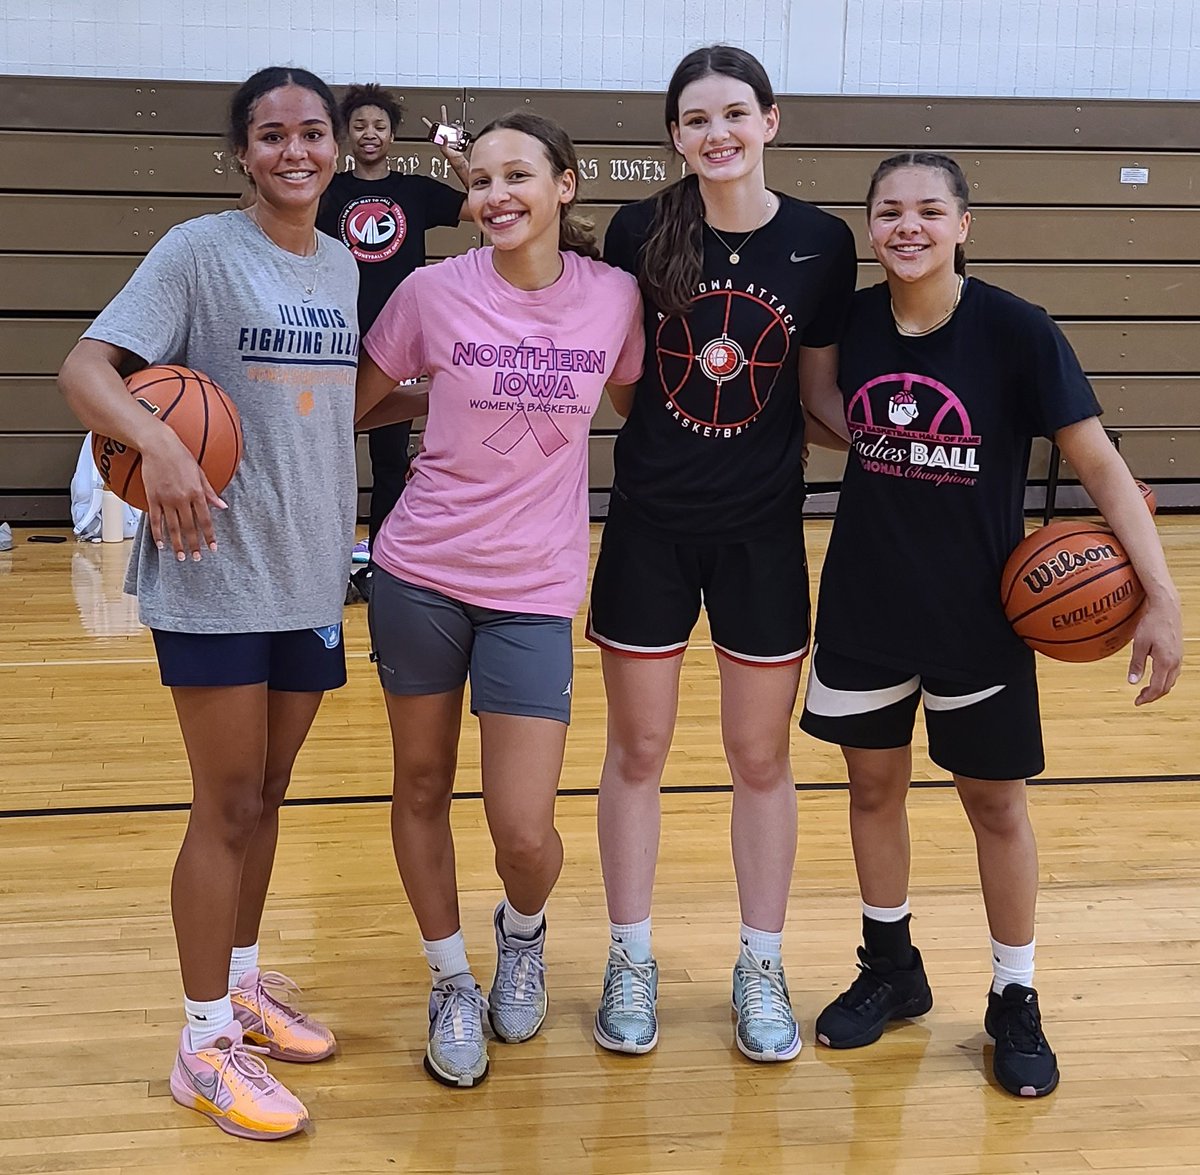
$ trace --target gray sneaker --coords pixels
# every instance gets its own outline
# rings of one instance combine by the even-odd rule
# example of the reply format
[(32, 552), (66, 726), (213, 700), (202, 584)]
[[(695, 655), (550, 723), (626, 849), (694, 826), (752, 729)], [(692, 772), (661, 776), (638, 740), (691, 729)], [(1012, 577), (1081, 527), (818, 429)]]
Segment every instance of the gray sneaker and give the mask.
[(488, 1073), (488, 1058), (482, 1018), (487, 1005), (472, 975), (467, 972), (447, 977), (432, 988), (429, 1004), (429, 1041), (424, 1062), (425, 1069), (434, 1079), (446, 1085), (469, 1088), (481, 1082)]
[(506, 935), (503, 924), (503, 901), (494, 912), (494, 925), (498, 955), (496, 972), (488, 998), (488, 1017), (495, 1035), (505, 1043), (519, 1043), (529, 1040), (538, 1032), (545, 1019), (548, 1005), (545, 977), (544, 949), (546, 929), (545, 920), (537, 935), (532, 940)]
[(799, 1055), (802, 1045), (799, 1029), (792, 1011), (787, 983), (782, 968), (770, 967), (744, 944), (733, 970), (733, 987), (732, 1004), (737, 1016), (736, 1043), (742, 1053), (753, 1060), (761, 1062), (788, 1061)]
[(632, 961), (625, 948), (611, 944), (605, 973), (601, 1000), (594, 1023), (594, 1038), (602, 1047), (614, 1051), (632, 1054), (645, 1054), (656, 1047), (658, 1036), (656, 1009), (658, 967), (653, 957), (643, 962)]

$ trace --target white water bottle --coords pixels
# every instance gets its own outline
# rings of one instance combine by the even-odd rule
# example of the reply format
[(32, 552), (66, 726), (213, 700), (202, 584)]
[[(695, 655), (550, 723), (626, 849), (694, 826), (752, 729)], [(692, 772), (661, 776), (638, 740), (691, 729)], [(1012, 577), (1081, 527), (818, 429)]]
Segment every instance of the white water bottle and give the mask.
[(101, 538), (104, 543), (118, 543), (124, 541), (124, 502), (111, 490), (105, 489), (103, 493), (101, 515)]

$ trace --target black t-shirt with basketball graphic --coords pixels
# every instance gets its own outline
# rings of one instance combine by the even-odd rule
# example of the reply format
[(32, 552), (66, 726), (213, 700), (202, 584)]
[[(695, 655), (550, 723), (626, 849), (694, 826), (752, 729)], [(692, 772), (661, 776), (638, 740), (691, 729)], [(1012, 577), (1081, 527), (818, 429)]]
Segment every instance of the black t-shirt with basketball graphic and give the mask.
[[(804, 429), (798, 389), (798, 347), (825, 347), (838, 341), (856, 278), (853, 235), (843, 221), (791, 197), (781, 196), (778, 212), (739, 249), (739, 264), (731, 263), (729, 250), (706, 229), (702, 277), (686, 316), (666, 316), (646, 300), (647, 361), (630, 416), (616, 441), (613, 509), (672, 541), (726, 541), (753, 538), (799, 519), (804, 493), (801, 457)], [(655, 198), (620, 208), (607, 231), (604, 253), (606, 261), (636, 275), (655, 212)], [(723, 234), (735, 246), (746, 234)]]
[(426, 261), (425, 234), (428, 229), (441, 226), (451, 227), (458, 223), (465, 193), (428, 177), (391, 173), (378, 180), (361, 179), (352, 172), (336, 173), (323, 196), (317, 220), (317, 228), (344, 243), (358, 262), (360, 277), (358, 309), (360, 329), (364, 335), (401, 281)]
[(919, 337), (902, 336), (895, 327), (886, 282), (856, 294), (840, 351), (840, 381), (852, 444), (821, 580), (816, 626), (817, 643), (869, 663), (967, 681), (998, 682), (1029, 669), (1033, 654), (1013, 633), (1000, 605), (1000, 577), (1005, 560), (1023, 536), (1023, 503), (1032, 440), (1102, 412), (1072, 348), (1044, 310), (978, 279), (967, 280), (954, 318), (934, 333)]

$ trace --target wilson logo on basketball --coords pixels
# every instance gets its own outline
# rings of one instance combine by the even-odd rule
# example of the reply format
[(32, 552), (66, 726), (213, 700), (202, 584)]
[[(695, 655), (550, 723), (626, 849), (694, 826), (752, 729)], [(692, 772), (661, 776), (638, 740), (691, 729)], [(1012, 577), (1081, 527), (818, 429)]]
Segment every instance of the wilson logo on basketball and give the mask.
[(398, 251), (407, 236), (407, 220), (400, 206), (386, 196), (367, 196), (352, 201), (343, 208), (339, 220), (339, 236), (358, 261), (370, 263), (386, 261)]
[(740, 435), (764, 411), (787, 356), (795, 324), (785, 304), (762, 288), (751, 284), (743, 290), (734, 290), (732, 281), (701, 283), (687, 316), (662, 318), (656, 337), (656, 358), (666, 398), (665, 406), (682, 427), (699, 436), (725, 439)]
[(1088, 565), (1117, 559), (1116, 550), (1108, 544), (1102, 546), (1090, 547), (1078, 552), (1062, 550), (1030, 569), (1022, 578), (1027, 588), (1035, 595), (1039, 594), (1058, 580), (1064, 579)]

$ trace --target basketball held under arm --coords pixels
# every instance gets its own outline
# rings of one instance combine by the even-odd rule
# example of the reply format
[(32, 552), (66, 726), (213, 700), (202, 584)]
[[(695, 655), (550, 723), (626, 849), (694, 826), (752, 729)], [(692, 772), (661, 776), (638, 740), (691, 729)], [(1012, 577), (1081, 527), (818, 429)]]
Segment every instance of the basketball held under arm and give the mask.
[(217, 550), (209, 506), (225, 509), (227, 504), (214, 492), (192, 454), (171, 428), (141, 407), (127, 389), (120, 373), (135, 361), (142, 366), (142, 360), (125, 349), (98, 339), (84, 338), (72, 349), (59, 373), (58, 384), (70, 407), (85, 427), (137, 450), (142, 456), (142, 477), (148, 503), (147, 518), (156, 544), (161, 551), (169, 540), (178, 560), (201, 558), (201, 549)]
[(810, 442), (840, 450), (846, 449), (849, 444), (849, 433), (846, 423), (842, 395), (837, 383), (838, 367), (838, 345), (817, 348), (803, 346), (799, 350), (799, 386), (801, 402), (810, 427), (807, 438)]
[(1129, 670), (1129, 683), (1135, 684), (1142, 680), (1148, 658), (1153, 666), (1150, 682), (1138, 693), (1134, 704), (1141, 705), (1160, 699), (1172, 688), (1180, 671), (1183, 650), (1180, 596), (1172, 580), (1153, 519), (1127, 466), (1106, 435), (1097, 417), (1091, 417), (1058, 430), (1053, 438), (1124, 547), (1147, 594), (1146, 608), (1135, 634)]

